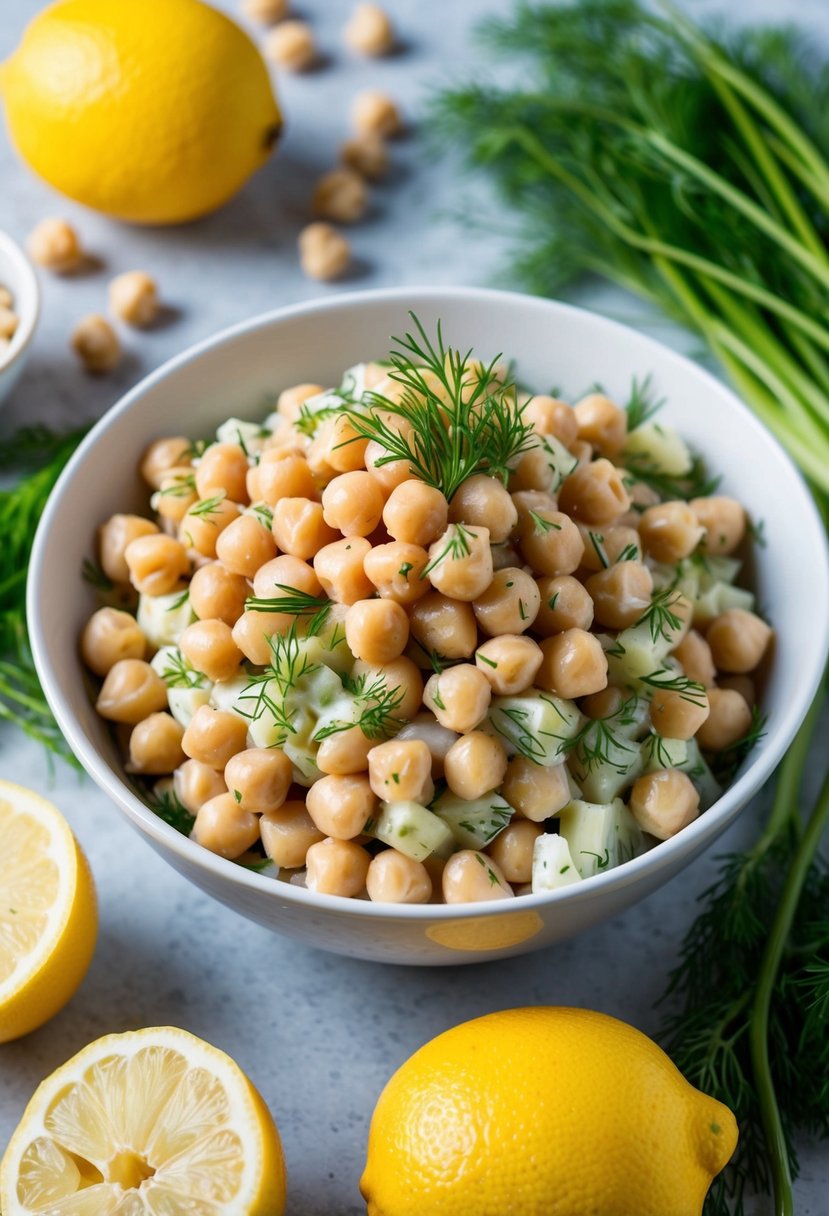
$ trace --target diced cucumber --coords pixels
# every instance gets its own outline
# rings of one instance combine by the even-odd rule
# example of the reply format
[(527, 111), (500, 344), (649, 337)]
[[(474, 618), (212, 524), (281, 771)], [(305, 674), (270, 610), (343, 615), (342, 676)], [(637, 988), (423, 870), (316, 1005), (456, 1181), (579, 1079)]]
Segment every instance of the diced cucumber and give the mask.
[(573, 860), (567, 841), (558, 833), (550, 833), (539, 836), (534, 842), (532, 865), (532, 892), (537, 893), (559, 889), (581, 881), (581, 876)]
[(168, 689), (168, 701), (171, 714), (186, 729), (198, 708), (209, 703), (210, 697), (210, 685), (204, 687), (192, 688), (178, 688), (172, 687)]
[(140, 595), (136, 621), (153, 649), (177, 643), (185, 629), (196, 619), (190, 604), (189, 595), (181, 591), (176, 591), (167, 595), (157, 596)]
[(513, 807), (495, 790), (476, 799), (465, 800), (447, 791), (434, 803), (434, 811), (449, 827), (457, 844), (462, 848), (481, 849), (491, 842), (510, 822), (514, 813)]
[(685, 442), (673, 428), (654, 421), (645, 421), (628, 435), (623, 448), (623, 461), (625, 456), (632, 455), (642, 464), (657, 472), (672, 476), (682, 476), (692, 469), (692, 456)]
[(301, 742), (298, 735), (288, 735), (282, 746), (282, 750), (292, 762), (294, 781), (301, 786), (309, 787), (323, 776), (317, 765), (315, 755), (317, 749), (307, 742)]
[(338, 392), (344, 397), (360, 401), (366, 390), (366, 381), (367, 363), (361, 362), (349, 368), (344, 372)]
[(234, 713), (241, 717), (248, 717), (255, 702), (255, 695), (253, 700), (249, 699), (252, 693), (251, 686), (251, 677), (245, 672), (232, 679), (215, 683), (211, 689), (209, 702), (214, 708)]
[(657, 733), (652, 731), (641, 743), (642, 772), (649, 773), (663, 769), (680, 768), (686, 763), (688, 755), (688, 742), (684, 740), (664, 738)]
[(755, 603), (754, 596), (750, 591), (724, 582), (715, 582), (694, 601), (693, 622), (695, 626), (706, 624), (725, 611), (736, 608), (752, 611)]
[(700, 810), (705, 811), (722, 795), (722, 789), (701, 753), (696, 739), (692, 739), (687, 742), (687, 753), (685, 761), (675, 766), (688, 774), (700, 796)]
[(553, 435), (538, 435), (534, 437), (536, 445), (541, 447), (545, 454), (546, 462), (552, 473), (552, 481), (549, 493), (556, 494), (562, 483), (576, 468), (578, 461), (568, 449)]
[(608, 803), (631, 785), (642, 770), (642, 759), (639, 745), (632, 741), (624, 743), (620, 740), (618, 744), (608, 746), (608, 759), (588, 762), (582, 749), (572, 755), (569, 762), (570, 768), (586, 800), (596, 803)]
[(227, 444), (237, 444), (245, 449), (248, 455), (252, 456), (261, 450), (266, 436), (265, 429), (262, 425), (232, 417), (218, 427), (216, 432), (217, 442)]
[(609, 803), (599, 804), (581, 800), (572, 801), (560, 813), (560, 833), (568, 843), (572, 857), (581, 877), (586, 878), (613, 868), (642, 852), (644, 842), (642, 833), (631, 813), (618, 797)]
[(577, 733), (583, 717), (574, 703), (535, 689), (518, 696), (497, 697), (493, 699), (487, 721), (506, 744), (509, 755), (519, 753), (539, 764), (546, 766), (557, 764), (565, 757), (567, 750), (566, 743)]
[(422, 861), (432, 853), (447, 857), (454, 850), (454, 840), (452, 832), (446, 823), (429, 809), (413, 801), (401, 801), (390, 803), (381, 803), (376, 820), (364, 829), (371, 835), (415, 860)]
[(188, 664), (176, 646), (162, 646), (151, 660), (151, 665), (167, 686), (167, 696), (169, 708), (172, 715), (182, 726), (187, 727), (197, 709), (201, 706), (209, 703), (213, 685), (203, 673), (197, 671)]

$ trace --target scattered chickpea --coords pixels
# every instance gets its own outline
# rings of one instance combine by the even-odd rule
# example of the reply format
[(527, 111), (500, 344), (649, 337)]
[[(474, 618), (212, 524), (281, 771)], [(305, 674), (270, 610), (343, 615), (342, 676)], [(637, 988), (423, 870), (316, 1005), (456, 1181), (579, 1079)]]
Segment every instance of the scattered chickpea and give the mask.
[(684, 694), (670, 689), (655, 689), (650, 706), (650, 716), (651, 724), (658, 734), (665, 738), (686, 740), (692, 738), (697, 732), (709, 715), (708, 697), (702, 691), (693, 696), (689, 693)]
[(283, 752), (276, 748), (250, 748), (239, 752), (229, 759), (224, 771), (224, 779), (230, 792), (236, 800), (239, 806), (248, 811), (259, 814), (275, 810), (284, 803), (293, 779), (292, 763)]
[(317, 222), (304, 227), (298, 238), (301, 268), (308, 277), (323, 281), (328, 281), (341, 277), (349, 268), (352, 259), (351, 248), (348, 240), (329, 223)]
[(131, 658), (117, 661), (108, 672), (96, 701), (97, 712), (103, 717), (110, 721), (135, 725), (151, 714), (165, 709), (167, 705), (167, 688), (165, 683), (146, 661)]
[(700, 548), (707, 553), (719, 555), (728, 555), (734, 552), (742, 540), (747, 526), (746, 511), (740, 502), (725, 496), (712, 496), (712, 497), (692, 499), (689, 505), (698, 522), (705, 529)]
[(688, 556), (697, 546), (705, 532), (690, 506), (681, 502), (667, 502), (647, 508), (641, 516), (639, 530), (641, 539), (648, 553), (657, 561), (673, 564)]
[(578, 439), (587, 442), (604, 457), (614, 460), (623, 448), (627, 433), (627, 414), (602, 393), (592, 393), (578, 401), (573, 408), (578, 430)]
[(365, 887), (371, 857), (365, 849), (351, 840), (341, 840), (328, 837), (308, 847), (306, 858), (307, 873), (306, 885), (309, 890), (320, 893), (350, 897), (358, 896)]
[(78, 269), (83, 260), (82, 248), (76, 231), (66, 220), (59, 218), (47, 218), (38, 223), (29, 236), (27, 243), (28, 252), (34, 261), (44, 268), (59, 274), (68, 274)]
[(488, 529), (492, 544), (498, 544), (507, 540), (518, 522), (518, 511), (512, 498), (501, 482), (485, 474), (480, 474), (467, 478), (452, 497), (448, 517), (451, 522), (467, 525), (478, 525)]
[(543, 831), (541, 826), (527, 818), (522, 818), (510, 823), (496, 838), (487, 849), (489, 857), (497, 865), (507, 881), (511, 883), (527, 883), (531, 881), (534, 844)]
[(699, 813), (699, 795), (688, 775), (676, 768), (648, 773), (636, 779), (630, 797), (630, 809), (641, 828), (658, 839), (666, 840), (696, 819)]
[(377, 5), (370, 3), (359, 3), (355, 9), (344, 30), (344, 39), (348, 47), (361, 54), (372, 57), (386, 55), (393, 49), (395, 40), (392, 24), (386, 12)]
[(507, 768), (507, 756), (502, 742), (496, 737), (480, 731), (473, 730), (462, 735), (450, 748), (445, 757), (445, 777), (450, 790), (459, 797), (469, 800), (478, 798), (500, 786)]
[(518, 754), (509, 761), (501, 791), (503, 796), (521, 816), (535, 822), (540, 822), (558, 813), (570, 800), (571, 796), (566, 767), (563, 763), (555, 766), (542, 766)]
[(538, 686), (551, 692), (555, 695), (570, 700), (600, 691), (607, 686), (607, 659), (598, 638), (580, 629), (570, 629), (561, 634), (543, 640), (541, 647), (543, 658), (536, 679)]
[[(469, 658), (475, 650), (477, 639), (477, 628), (474, 613), (471, 604), (452, 599), (437, 592), (430, 592), (415, 603), (410, 610), (410, 622), (411, 634), (427, 654), (434, 652), (448, 659)], [(431, 666), (427, 658), (426, 665)]]
[(425, 549), (418, 545), (397, 541), (370, 547), (364, 558), (365, 575), (381, 597), (393, 599), (404, 605), (411, 605), (429, 593), (430, 583), (422, 575), (428, 563), (428, 556)]
[(386, 145), (381, 136), (374, 133), (365, 133), (346, 140), (341, 147), (340, 156), (343, 164), (372, 182), (384, 177), (388, 171), (389, 161)]
[(140, 460), (139, 471), (144, 481), (156, 491), (162, 488), (165, 477), (174, 469), (189, 467), (191, 463), (191, 443), (185, 436), (168, 436), (153, 441), (145, 450)]
[(694, 681), (701, 684), (706, 688), (712, 687), (716, 681), (716, 669), (709, 644), (703, 636), (691, 628), (672, 653), (682, 666), (684, 674)]
[(144, 271), (130, 271), (122, 274), (113, 279), (109, 286), (109, 309), (115, 317), (128, 325), (141, 328), (149, 327), (157, 318), (159, 311), (159, 305), (156, 281)]
[(462, 850), (454, 853), (448, 860), (442, 874), (442, 888), (444, 900), (447, 904), (488, 901), (514, 897), (514, 893), (496, 862), (481, 852)]
[(264, 46), (265, 57), (289, 72), (301, 72), (309, 70), (317, 62), (318, 54), (313, 32), (306, 22), (298, 20), (287, 20), (278, 25), (266, 35)]
[(729, 688), (709, 688), (707, 692), (710, 715), (697, 731), (696, 738), (702, 748), (714, 751), (726, 750), (746, 734), (751, 724), (751, 709), (740, 692)]
[(409, 635), (409, 620), (403, 608), (391, 599), (366, 599), (354, 603), (348, 609), (345, 620), (345, 631), (347, 644), (355, 656), (369, 663), (382, 664), (399, 657), (405, 649)]
[(395, 739), (374, 746), (368, 754), (368, 775), (371, 788), (377, 797), (384, 801), (408, 800), (427, 805), (434, 790), (431, 777), (432, 757), (427, 744), (422, 740), (415, 739), (405, 740)]
[(440, 490), (417, 480), (407, 480), (394, 488), (387, 498), (382, 514), (383, 523), (391, 536), (397, 541), (425, 547), (436, 541), (446, 529), (449, 517), (449, 504)]
[(630, 508), (631, 500), (620, 473), (608, 459), (601, 458), (585, 465), (581, 465), (564, 480), (559, 492), (559, 507), (577, 521), (592, 525), (604, 526), (614, 522)]
[(198, 810), (191, 837), (210, 851), (232, 860), (245, 852), (259, 839), (259, 821), (257, 816), (239, 806), (231, 793), (227, 792), (215, 796), (203, 804)]
[(186, 758), (181, 745), (184, 729), (168, 712), (155, 712), (135, 725), (129, 739), (129, 769), (137, 773), (158, 775), (172, 773)]
[(212, 681), (229, 680), (235, 675), (244, 656), (233, 640), (231, 626), (221, 619), (202, 619), (186, 627), (179, 640), (179, 647), (184, 658), (198, 671), (203, 673)]
[(460, 664), (430, 676), (424, 689), (423, 703), (435, 716), (441, 725), (451, 730), (463, 733), (473, 730), (484, 718), (489, 708), (491, 697), (491, 685), (481, 670), (469, 664)]
[(221, 773), (210, 766), (196, 760), (187, 759), (173, 772), (174, 791), (178, 800), (194, 817), (202, 805), (219, 794), (227, 792), (226, 784)]
[(398, 108), (393, 100), (387, 95), (379, 91), (371, 90), (362, 92), (355, 97), (352, 108), (352, 118), (356, 131), (362, 135), (377, 135), (388, 138), (400, 134), (403, 125)]
[(425, 865), (394, 849), (390, 848), (373, 857), (369, 865), (366, 877), (366, 888), (370, 899), (374, 902), (420, 904), (428, 902), (432, 893), (432, 880)]
[(289, 0), (243, 0), (242, 9), (245, 15), (252, 21), (265, 25), (275, 24), (285, 19), (290, 9)]
[(346, 167), (332, 170), (326, 174), (318, 181), (312, 196), (312, 206), (314, 214), (322, 219), (345, 224), (355, 223), (364, 216), (368, 203), (368, 193), (363, 176), (352, 169)]
[(492, 581), (493, 568), (488, 529), (484, 527), (450, 524), (440, 538), (429, 547), (429, 558), (428, 575), (433, 587), (443, 594), (459, 601), (473, 601), (486, 591)]
[(498, 695), (515, 695), (525, 690), (533, 684), (543, 659), (543, 651), (534, 640), (520, 635), (502, 635), (482, 643), (475, 653), (476, 665), (491, 685), (494, 693)]
[(568, 447), (578, 438), (578, 424), (572, 407), (564, 401), (545, 395), (537, 395), (530, 398), (524, 407), (524, 420), (531, 425), (537, 434), (554, 436)]
[(304, 865), (309, 847), (326, 839), (316, 826), (307, 811), (305, 803), (299, 800), (288, 800), (278, 808), (263, 814), (259, 820), (262, 843), (268, 857), (280, 868), (294, 869)]
[(215, 709), (207, 705), (202, 705), (197, 709), (185, 731), (182, 743), (183, 750), (190, 757), (219, 770), (224, 770), (232, 756), (244, 749), (247, 735), (247, 722), (229, 712)]
[(86, 371), (92, 374), (103, 374), (113, 370), (121, 359), (121, 347), (117, 335), (105, 317), (97, 314), (90, 314), (80, 320), (73, 331), (70, 340), (71, 347), (83, 364)]
[(382, 493), (377, 482), (367, 471), (354, 471), (340, 474), (331, 480), (322, 492), (323, 517), (327, 525), (339, 531), (346, 537), (366, 537), (376, 529), (383, 514), (384, 502)]
[(104, 677), (119, 660), (126, 659), (144, 659), (147, 646), (146, 638), (132, 615), (111, 607), (102, 607), (95, 612), (84, 628), (81, 638), (81, 654), (86, 665), (97, 675)]
[(323, 546), (313, 558), (314, 570), (326, 595), (335, 602), (347, 605), (369, 599), (375, 589), (364, 570), (364, 562), (372, 552), (370, 542), (362, 536), (350, 536)]
[(772, 630), (760, 617), (751, 612), (740, 609), (731, 609), (718, 616), (708, 628), (706, 638), (715, 664), (718, 669), (729, 674), (746, 674), (755, 670), (761, 661), (771, 641)]

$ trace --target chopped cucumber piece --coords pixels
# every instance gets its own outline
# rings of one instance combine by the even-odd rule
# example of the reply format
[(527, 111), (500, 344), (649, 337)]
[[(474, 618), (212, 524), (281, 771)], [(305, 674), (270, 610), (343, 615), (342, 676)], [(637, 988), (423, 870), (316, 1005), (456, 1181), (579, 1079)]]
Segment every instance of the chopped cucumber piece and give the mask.
[(573, 774), (586, 800), (597, 803), (607, 803), (629, 788), (642, 770), (642, 759), (639, 745), (631, 741), (624, 743), (620, 740), (617, 745), (609, 747), (608, 759), (586, 761), (583, 752), (574, 754), (569, 762)]
[(238, 444), (251, 456), (260, 451), (267, 433), (266, 429), (262, 425), (232, 417), (218, 427), (216, 432), (217, 442), (228, 444)]
[(414, 859), (421, 862), (432, 853), (447, 857), (454, 849), (454, 840), (452, 832), (446, 823), (429, 809), (413, 801), (402, 801), (390, 803), (381, 803), (376, 821), (368, 823), (365, 830), (376, 838)]
[(577, 467), (578, 461), (568, 449), (555, 437), (551, 435), (535, 435), (534, 439), (535, 445), (543, 450), (547, 464), (552, 474), (551, 494), (556, 494), (562, 483)]
[(315, 756), (316, 748), (312, 748), (308, 743), (297, 742), (297, 736), (289, 735), (282, 745), (282, 750), (292, 762), (294, 780), (298, 785), (309, 787), (323, 776), (317, 765)]
[(532, 866), (532, 892), (536, 893), (555, 890), (581, 881), (581, 876), (573, 860), (567, 841), (557, 833), (539, 835), (534, 844)]
[(705, 625), (725, 611), (737, 608), (752, 612), (755, 602), (753, 594), (749, 591), (724, 582), (716, 582), (698, 596), (694, 603), (693, 625)]
[(250, 689), (251, 679), (248, 674), (242, 673), (232, 679), (215, 683), (211, 689), (209, 703), (214, 708), (234, 713), (238, 716), (248, 718), (255, 701), (255, 694), (253, 701), (246, 695)]
[(505, 742), (510, 756), (518, 753), (539, 764), (549, 766), (559, 763), (567, 753), (567, 742), (577, 733), (583, 717), (574, 703), (534, 689), (520, 695), (493, 698), (487, 721), (494, 730)]
[(168, 701), (172, 717), (186, 729), (198, 708), (209, 703), (210, 697), (210, 688), (209, 684), (203, 687), (193, 688), (168, 688)]
[(175, 645), (187, 626), (196, 619), (191, 607), (188, 593), (184, 591), (176, 591), (167, 595), (157, 596), (140, 595), (137, 613), (137, 622), (152, 648), (156, 649), (166, 645)]
[[(685, 442), (673, 428), (654, 421), (645, 421), (628, 435), (623, 448), (623, 457), (630, 455), (636, 457), (639, 464), (657, 472), (672, 476), (682, 476), (692, 469), (692, 456)], [(636, 476), (634, 470), (631, 475)]]
[(510, 822), (514, 813), (513, 807), (495, 790), (476, 799), (466, 800), (448, 792), (444, 793), (434, 805), (434, 811), (449, 827), (456, 842), (461, 848), (482, 849), (494, 839)]
[(572, 801), (560, 813), (560, 833), (568, 843), (572, 857), (581, 877), (586, 878), (612, 868), (632, 858), (643, 850), (644, 842), (643, 835), (631, 813), (619, 797), (608, 803), (601, 804), (578, 800)]
[(688, 755), (688, 744), (686, 740), (664, 738), (655, 732), (651, 732), (641, 743), (642, 772), (649, 773), (663, 769), (680, 768), (686, 763)]

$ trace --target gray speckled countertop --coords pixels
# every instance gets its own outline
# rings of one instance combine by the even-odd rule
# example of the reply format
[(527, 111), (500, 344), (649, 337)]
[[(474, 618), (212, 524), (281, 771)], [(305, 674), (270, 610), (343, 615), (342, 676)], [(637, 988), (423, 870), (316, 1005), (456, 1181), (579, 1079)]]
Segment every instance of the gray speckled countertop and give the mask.
[[(248, 922), (198, 892), (150, 851), (91, 782), (60, 765), (51, 773), (39, 749), (0, 727), (0, 775), (39, 790), (59, 804), (81, 840), (95, 872), (101, 907), (101, 935), (90, 973), (74, 1001), (49, 1024), (22, 1041), (0, 1047), (0, 1153), (39, 1079), (96, 1036), (142, 1025), (177, 1023), (230, 1052), (258, 1085), (280, 1126), (289, 1167), (289, 1216), (356, 1216), (364, 1211), (357, 1189), (371, 1110), (387, 1077), (421, 1042), (462, 1019), (521, 1003), (569, 1003), (605, 1010), (652, 1032), (658, 1023), (652, 1004), (662, 990), (699, 893), (710, 883), (716, 864), (710, 853), (652, 898), (574, 942), (518, 959), (458, 969), (384, 968), (303, 949)], [(144, 374), (200, 338), (259, 311), (338, 290), (306, 281), (298, 270), (294, 243), (313, 180), (331, 164), (345, 131), (347, 101), (357, 89), (373, 86), (389, 89), (411, 116), (435, 82), (477, 70), (470, 30), (477, 16), (503, 6), (496, 0), (385, 0), (405, 40), (405, 50), (387, 61), (363, 63), (341, 52), (340, 32), (352, 0), (306, 0), (302, 5), (331, 61), (317, 73), (278, 82), (289, 125), (280, 154), (231, 205), (215, 216), (182, 229), (146, 230), (117, 226), (63, 201), (21, 167), (0, 135), (0, 226), (21, 241), (36, 219), (56, 212), (72, 219), (104, 269), (78, 279), (45, 281), (44, 310), (29, 369), (0, 418), (0, 439), (17, 424), (38, 419), (61, 425), (97, 417)], [(465, 202), (451, 164), (438, 163), (414, 135), (394, 145), (394, 173), (375, 191), (370, 217), (352, 232), (358, 267), (342, 288), (393, 284), (480, 283), (488, 281), (507, 247), (505, 239), (466, 235), (447, 218)], [(171, 313), (166, 327), (126, 338), (127, 356), (115, 376), (93, 381), (79, 371), (67, 349), (67, 334), (78, 316), (104, 308), (107, 276), (134, 267), (156, 274)], [(826, 1216), (829, 1148), (803, 1144), (798, 1216)], [(752, 17), (796, 18), (829, 40), (829, 13), (824, 0), (752, 0)], [(41, 7), (39, 0), (0, 3), (0, 60), (15, 46), (26, 21)], [(754, 804), (714, 852), (736, 849), (755, 833), (762, 808)], [(640, 305), (601, 294), (626, 319), (642, 320)], [(693, 4), (694, 12), (732, 8), (724, 1)], [(678, 342), (663, 322), (655, 334)]]

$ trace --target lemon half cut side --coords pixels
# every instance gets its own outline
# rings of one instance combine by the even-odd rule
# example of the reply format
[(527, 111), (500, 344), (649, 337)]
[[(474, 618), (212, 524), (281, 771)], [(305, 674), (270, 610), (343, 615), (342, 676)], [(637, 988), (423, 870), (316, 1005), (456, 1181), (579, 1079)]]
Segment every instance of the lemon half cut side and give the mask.
[(77, 989), (91, 962), (97, 935), (97, 908), (93, 882), (86, 859), (60, 811), (43, 797), (10, 782), (0, 781), (0, 1043), (14, 1039), (40, 1026), (63, 1007)]
[(285, 1200), (285, 1169), (278, 1131), (264, 1101), (232, 1058), (183, 1029), (162, 1026), (106, 1036), (90, 1044), (40, 1084), (13, 1135), (0, 1166), (0, 1209), (9, 1216), (283, 1216)]

